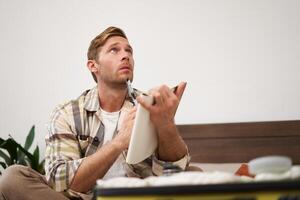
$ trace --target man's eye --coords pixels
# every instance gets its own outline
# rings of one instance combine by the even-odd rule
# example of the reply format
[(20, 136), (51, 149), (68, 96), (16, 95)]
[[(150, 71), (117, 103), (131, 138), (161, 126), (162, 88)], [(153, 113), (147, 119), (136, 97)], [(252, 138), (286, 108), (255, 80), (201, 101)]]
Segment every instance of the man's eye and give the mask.
[(126, 49), (127, 52), (131, 54), (133, 54), (133, 53), (132, 49)]
[(116, 48), (112, 48), (112, 50), (111, 48), (109, 52), (113, 53), (117, 53), (118, 49)]

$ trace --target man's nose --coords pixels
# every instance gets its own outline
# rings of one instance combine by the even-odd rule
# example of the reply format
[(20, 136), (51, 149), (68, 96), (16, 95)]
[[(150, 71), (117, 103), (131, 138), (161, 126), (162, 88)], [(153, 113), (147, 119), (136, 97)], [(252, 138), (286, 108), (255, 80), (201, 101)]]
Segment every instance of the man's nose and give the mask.
[(122, 50), (121, 58), (122, 56), (121, 60), (129, 60), (129, 59), (131, 55), (130, 53), (124, 50), (123, 52)]

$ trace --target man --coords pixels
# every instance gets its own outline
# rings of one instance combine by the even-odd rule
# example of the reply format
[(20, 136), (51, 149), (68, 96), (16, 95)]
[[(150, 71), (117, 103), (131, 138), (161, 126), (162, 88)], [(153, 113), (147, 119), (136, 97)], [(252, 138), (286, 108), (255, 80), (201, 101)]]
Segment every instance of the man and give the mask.
[[(150, 93), (154, 98), (156, 103), (149, 106), (141, 96), (136, 100), (149, 111), (151, 120), (157, 132), (158, 138), (158, 149), (155, 155), (136, 165), (129, 165), (125, 163), (126, 151), (128, 147), (136, 110), (128, 95), (126, 80), (132, 81), (134, 68), (133, 50), (129, 43), (125, 34), (121, 29), (114, 27), (109, 27), (95, 38), (92, 41), (88, 50), (88, 57), (87, 66), (97, 83), (96, 87), (83, 93), (79, 98), (57, 107), (53, 113), (48, 128), (48, 134), (46, 138), (46, 152), (45, 161), (46, 180), (30, 171), (30, 176), (37, 176), (40, 180), (39, 186), (43, 185), (42, 189), (29, 190), (31, 200), (34, 192), (40, 200), (43, 193), (47, 198), (51, 194), (53, 199), (65, 199), (62, 193), (69, 198), (76, 198), (91, 199), (91, 191), (97, 179), (105, 179), (118, 176), (135, 176), (143, 178), (152, 175), (161, 175), (164, 162), (172, 162), (185, 170), (189, 160), (186, 146), (179, 133), (174, 122), (174, 116), (186, 84), (180, 83), (175, 94), (165, 85), (153, 89)], [(5, 177), (12, 177), (15, 173), (19, 177), (29, 169), (20, 167), (14, 167), (11, 173), (7, 172)], [(0, 190), (4, 199), (14, 199), (7, 188)], [(46, 181), (55, 191), (51, 190), (45, 183)], [(28, 185), (28, 179), (22, 183)]]

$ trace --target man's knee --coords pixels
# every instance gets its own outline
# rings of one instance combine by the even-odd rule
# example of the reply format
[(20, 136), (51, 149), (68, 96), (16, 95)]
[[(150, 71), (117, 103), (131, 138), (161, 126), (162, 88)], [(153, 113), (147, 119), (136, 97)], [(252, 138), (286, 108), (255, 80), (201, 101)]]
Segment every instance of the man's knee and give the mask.
[(27, 168), (27, 167), (20, 165), (12, 165), (4, 170), (2, 175), (0, 178), (0, 191), (3, 192), (6, 190), (13, 188), (20, 187), (22, 187), (22, 175), (24, 178), (24, 172)]
[(28, 167), (21, 165), (19, 165), (15, 164), (17, 165), (12, 165), (5, 169), (3, 173), (3, 175), (7, 175), (5, 174), (10, 175), (10, 174), (14, 175), (18, 174), (22, 171), (26, 170)]

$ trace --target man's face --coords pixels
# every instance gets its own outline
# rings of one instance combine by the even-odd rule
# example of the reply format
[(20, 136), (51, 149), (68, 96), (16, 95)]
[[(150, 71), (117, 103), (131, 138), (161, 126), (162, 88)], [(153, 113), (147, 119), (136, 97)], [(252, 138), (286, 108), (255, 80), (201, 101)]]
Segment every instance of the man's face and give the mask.
[(132, 48), (129, 44), (128, 40), (122, 37), (118, 36), (113, 36), (108, 39), (104, 45), (100, 50), (98, 54), (98, 59), (97, 61), (99, 69), (98, 75), (100, 79), (99, 80), (106, 83), (111, 84), (118, 84), (122, 83), (123, 85), (129, 78), (132, 82), (133, 76), (134, 65), (133, 52)]

